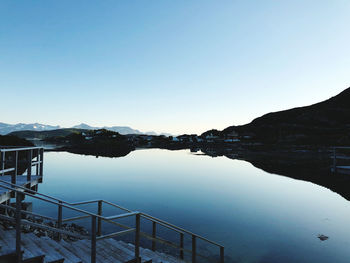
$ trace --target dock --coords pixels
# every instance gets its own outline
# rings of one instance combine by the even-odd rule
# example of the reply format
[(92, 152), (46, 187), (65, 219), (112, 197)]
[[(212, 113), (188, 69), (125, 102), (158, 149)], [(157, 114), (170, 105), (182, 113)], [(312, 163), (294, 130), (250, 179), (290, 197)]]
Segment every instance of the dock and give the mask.
[[(43, 174), (43, 157), (44, 149), (41, 147), (16, 147), (0, 146), (0, 180), (17, 185), (25, 188), (37, 190), (38, 184), (42, 182)], [(14, 192), (8, 189), (0, 188), (0, 204), (9, 200), (14, 196)], [(25, 173), (21, 173), (21, 171), (25, 171)]]
[(333, 163), (331, 168), (331, 172), (335, 174), (339, 174), (350, 175), (350, 147), (347, 147), (344, 146), (340, 147), (333, 147), (333, 152), (332, 157)]
[[(0, 262), (35, 263), (60, 263), (64, 262), (77, 263), (182, 263), (188, 262), (197, 263), (207, 262), (214, 263), (224, 263), (225, 259), (224, 252), (224, 246), (197, 234), (155, 217), (142, 212), (130, 210), (111, 202), (104, 200), (91, 200), (73, 203), (38, 192), (38, 185), (43, 181), (44, 149), (39, 147), (7, 147), (0, 150), (1, 154), (0, 177), (0, 222), (15, 226), (7, 230), (0, 225)], [(27, 196), (55, 206), (57, 210), (57, 218), (49, 217), (39, 212), (26, 211), (23, 201)], [(88, 233), (76, 233), (73, 229), (63, 227), (68, 223), (82, 219), (90, 220), (90, 228)], [(211, 255), (203, 255), (199, 249), (197, 242), (206, 244), (217, 250), (217, 254)], [(177, 237), (178, 242), (170, 241), (161, 236), (159, 228), (165, 228)], [(105, 206), (110, 206), (117, 211), (114, 216), (104, 216)], [(91, 212), (78, 207), (87, 204), (94, 205), (97, 212)], [(34, 234), (38, 229), (52, 233), (51, 238), (47, 236), (43, 237)], [(79, 216), (63, 218), (63, 209), (72, 211)], [(159, 244), (171, 248), (172, 255), (161, 253)], [(105, 229), (107, 224), (116, 226), (121, 230), (114, 232), (109, 232)], [(133, 242), (127, 243), (120, 240), (122, 235), (131, 235)], [(151, 248), (143, 248), (140, 244), (141, 240), (150, 240)], [(151, 233), (143, 232), (143, 225), (148, 222), (152, 227)], [(125, 223), (127, 219), (132, 222)]]

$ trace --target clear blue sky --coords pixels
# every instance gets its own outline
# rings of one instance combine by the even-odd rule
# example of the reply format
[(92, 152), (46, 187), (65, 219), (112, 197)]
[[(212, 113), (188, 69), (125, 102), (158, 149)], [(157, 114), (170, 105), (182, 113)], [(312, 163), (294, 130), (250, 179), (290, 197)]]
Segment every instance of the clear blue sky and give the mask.
[(211, 128), (221, 129), (234, 124), (244, 124), (265, 113), (318, 102), (336, 94), (350, 86), (350, 0), (310, 1), (254, 1), (158, 0), (96, 1), (0, 0), (0, 123), (36, 122), (69, 126), (83, 122), (93, 125), (126, 125), (145, 131), (180, 133), (200, 133)]

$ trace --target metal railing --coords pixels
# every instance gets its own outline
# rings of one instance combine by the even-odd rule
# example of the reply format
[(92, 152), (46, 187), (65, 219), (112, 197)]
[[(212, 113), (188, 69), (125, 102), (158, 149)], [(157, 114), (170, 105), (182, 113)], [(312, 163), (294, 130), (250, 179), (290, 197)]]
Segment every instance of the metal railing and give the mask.
[[(19, 168), (27, 169), (27, 181), (30, 182), (32, 178), (32, 167), (35, 166), (36, 168), (36, 172), (35, 176), (43, 177), (43, 167), (44, 149), (41, 147), (21, 147), (19, 148), (8, 146), (7, 147), (1, 146), (0, 153), (0, 176), (4, 176), (10, 173), (11, 177), (11, 183), (16, 184), (17, 181), (17, 177), (19, 173)], [(22, 159), (26, 161), (27, 164), (19, 165), (19, 163)], [(12, 165), (9, 167), (8, 162)]]
[(350, 172), (350, 166), (348, 166), (348, 168), (340, 166), (338, 160), (347, 160), (349, 163), (350, 159), (350, 147), (343, 146), (339, 146), (337, 147), (333, 147), (333, 153), (331, 157), (333, 159), (332, 170), (333, 173), (337, 173), (338, 172), (338, 168), (341, 167), (349, 170)]
[[(103, 200), (94, 200), (72, 203), (44, 194), (38, 192), (11, 182), (0, 179), (0, 187), (16, 193), (16, 206), (13, 207), (7, 204), (0, 204), (2, 208), (15, 211), (15, 218), (5, 215), (0, 215), (0, 219), (15, 222), (16, 228), (16, 253), (18, 262), (22, 261), (21, 244), (21, 225), (28, 225), (58, 233), (56, 234), (59, 241), (63, 235), (71, 236), (77, 238), (85, 238), (91, 240), (91, 262), (96, 263), (96, 243), (100, 240), (107, 238), (111, 238), (130, 233), (134, 233), (135, 260), (138, 262), (140, 257), (140, 240), (141, 236), (146, 238), (152, 241), (152, 250), (156, 252), (156, 242), (161, 243), (172, 247), (178, 250), (180, 259), (184, 260), (184, 256), (185, 252), (191, 253), (191, 262), (196, 263), (198, 256), (206, 258), (197, 251), (197, 240), (202, 240), (219, 248), (219, 258), (218, 262), (224, 263), (224, 246), (165, 221), (144, 213), (136, 211), (132, 211), (116, 204)], [(57, 206), (57, 218), (50, 217), (22, 210), (22, 201), (27, 196)], [(63, 223), (84, 219), (90, 218), (91, 222), (91, 232), (89, 236), (81, 235), (62, 229)], [(161, 226), (175, 232), (179, 235), (179, 243), (174, 243), (170, 241), (157, 237), (157, 226)], [(106, 222), (125, 229), (121, 231), (106, 234), (102, 235), (102, 222)], [(22, 215), (27, 215), (56, 222), (56, 225), (50, 226), (22, 219)], [(123, 211), (126, 213), (110, 216), (103, 216), (103, 205), (108, 205)], [(31, 171), (32, 164), (41, 166), (36, 169), (42, 177), (43, 172), (42, 170), (43, 164), (43, 150), (38, 150), (38, 160), (27, 164)], [(141, 226), (140, 224), (141, 218), (152, 222), (152, 235), (141, 231)], [(135, 228), (116, 222), (117, 220), (128, 217), (135, 217)], [(97, 204), (97, 213), (93, 213), (76, 207), (87, 204)], [(80, 213), (81, 215), (64, 219), (62, 212), (63, 208)], [(192, 242), (192, 249), (188, 249), (184, 248), (184, 239), (185, 235), (190, 235)], [(1, 154), (5, 153), (13, 149), (2, 149)], [(39, 147), (32, 147), (30, 151), (37, 149), (43, 149)], [(14, 150), (17, 152), (24, 150), (24, 148)], [(16, 153), (16, 160), (18, 160), (18, 153)]]

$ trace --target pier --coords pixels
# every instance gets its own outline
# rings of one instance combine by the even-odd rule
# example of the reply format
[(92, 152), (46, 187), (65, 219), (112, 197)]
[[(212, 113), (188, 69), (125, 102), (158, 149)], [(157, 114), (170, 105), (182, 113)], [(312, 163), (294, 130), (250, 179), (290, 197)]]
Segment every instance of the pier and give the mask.
[[(180, 263), (188, 262), (197, 263), (203, 262), (218, 263), (224, 263), (224, 246), (187, 230), (160, 219), (139, 211), (132, 211), (116, 204), (103, 200), (92, 200), (72, 203), (38, 192), (38, 184), (43, 181), (44, 149), (39, 147), (6, 147), (1, 150), (0, 191), (1, 195), (0, 208), (0, 221), (16, 225), (14, 229), (5, 229), (0, 226), (0, 262), (37, 263), (37, 262), (58, 263), (62, 262), (87, 263), (105, 262), (110, 263)], [(57, 217), (52, 217), (26, 210), (23, 201), (28, 197), (56, 206), (57, 212)], [(86, 234), (77, 233), (64, 228), (64, 224), (77, 221), (83, 219), (90, 220), (91, 231)], [(202, 255), (198, 249), (197, 242), (204, 242), (216, 249), (217, 253), (209, 258)], [(55, 234), (55, 238), (39, 237), (30, 232), (23, 233), (23, 227), (28, 227), (45, 230)], [(170, 241), (159, 235), (158, 227), (165, 228), (177, 236), (178, 242)], [(157, 244), (161, 244), (169, 247), (176, 253), (171, 255), (162, 253)], [(114, 232), (109, 232), (103, 227), (107, 224), (117, 226), (122, 230)], [(103, 213), (107, 205), (116, 210), (115, 215), (107, 216)], [(142, 228), (141, 220), (152, 225), (151, 233), (145, 232)], [(132, 235), (133, 243), (127, 243), (117, 239), (124, 235)], [(140, 246), (141, 238), (151, 241), (151, 248), (147, 249)], [(63, 218), (63, 210), (73, 211), (78, 216)], [(91, 212), (78, 207), (88, 204), (93, 205), (96, 212)], [(62, 236), (70, 237), (75, 241), (64, 240)], [(124, 219), (129, 219), (130, 223), (126, 224)], [(191, 239), (190, 245), (184, 242)]]
[[(43, 163), (44, 149), (41, 147), (12, 147), (0, 146), (0, 172), (1, 180), (30, 189), (34, 189), (37, 190), (38, 184), (42, 182), (43, 174)], [(14, 195), (14, 191), (4, 189), (0, 187), (0, 203), (6, 202), (11, 199)]]
[(350, 175), (350, 147), (346, 147), (342, 146), (344, 147), (333, 147), (333, 152), (332, 156), (333, 162), (331, 169), (331, 172), (337, 174), (341, 174)]

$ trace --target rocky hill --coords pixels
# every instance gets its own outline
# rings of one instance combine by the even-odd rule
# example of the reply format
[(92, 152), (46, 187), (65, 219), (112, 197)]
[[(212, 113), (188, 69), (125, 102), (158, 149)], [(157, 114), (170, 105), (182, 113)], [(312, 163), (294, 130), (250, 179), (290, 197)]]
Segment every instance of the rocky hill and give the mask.
[(231, 134), (236, 134), (244, 141), (250, 141), (279, 144), (298, 144), (321, 145), (333, 145), (350, 144), (350, 87), (336, 96), (322, 102), (308, 106), (291, 109), (267, 114), (255, 119), (250, 123), (245, 125), (229, 127), (220, 132), (220, 137), (225, 137)]

